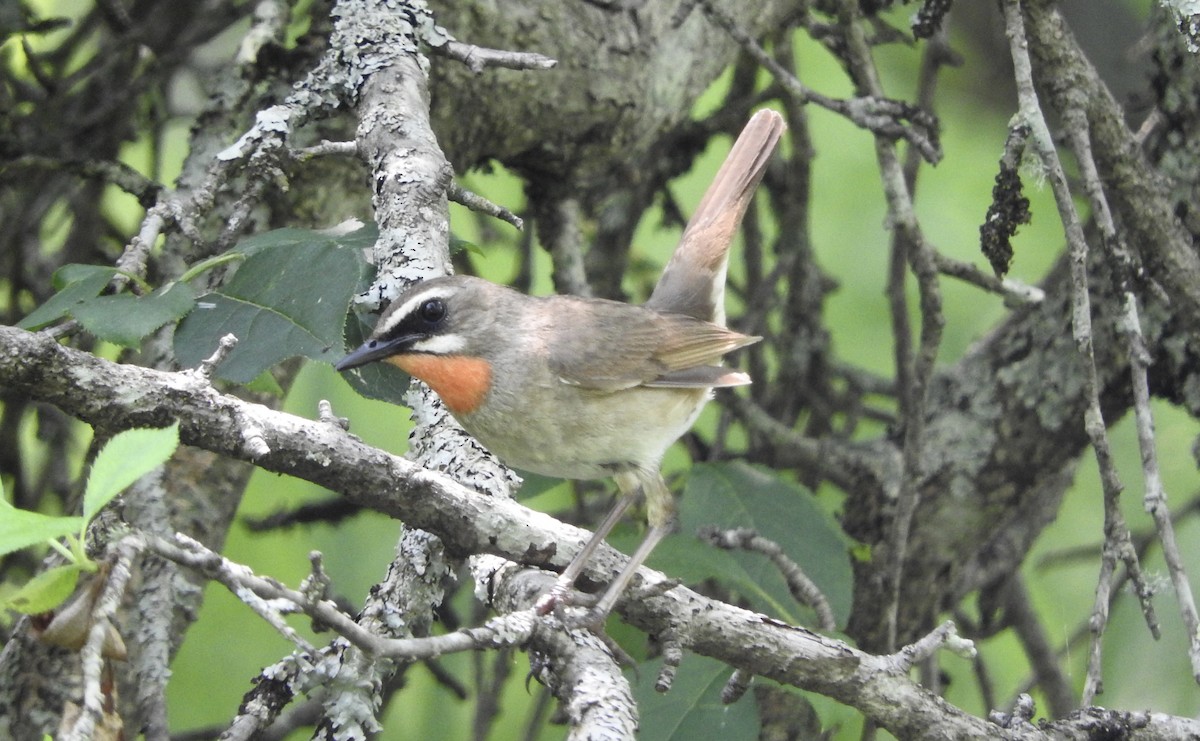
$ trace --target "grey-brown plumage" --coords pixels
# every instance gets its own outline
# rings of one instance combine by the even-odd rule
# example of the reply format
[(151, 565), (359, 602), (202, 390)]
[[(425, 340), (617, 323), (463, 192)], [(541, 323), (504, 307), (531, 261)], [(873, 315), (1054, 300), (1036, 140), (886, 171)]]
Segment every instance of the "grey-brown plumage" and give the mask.
[(455, 275), (424, 281), (398, 297), (381, 317), (371, 339), (337, 365), (342, 370), (385, 358), (432, 386), (464, 428), (509, 466), (551, 476), (580, 479), (613, 476), (624, 496), (539, 606), (543, 612), (562, 602), (593, 551), (635, 497), (645, 494), (651, 529), (641, 547), (595, 607), (592, 616), (598, 620), (613, 607), (629, 578), (674, 522), (674, 501), (661, 476), (659, 466), (666, 449), (690, 428), (714, 388), (749, 384), (748, 375), (720, 366), (723, 355), (759, 340), (724, 328), (724, 286), (729, 246), (785, 127), (780, 114), (762, 110), (747, 124), (699, 205), (649, 301), (643, 306), (572, 296), (531, 297), (478, 278)]

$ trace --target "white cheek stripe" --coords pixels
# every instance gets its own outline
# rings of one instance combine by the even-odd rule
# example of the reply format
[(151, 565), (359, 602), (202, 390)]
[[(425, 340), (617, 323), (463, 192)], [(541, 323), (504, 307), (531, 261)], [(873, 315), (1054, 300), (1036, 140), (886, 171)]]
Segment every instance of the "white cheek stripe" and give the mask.
[(416, 341), (411, 347), (412, 351), (440, 355), (450, 355), (459, 354), (465, 348), (466, 343), (463, 337), (459, 335), (438, 335)]
[(441, 298), (445, 301), (454, 291), (449, 288), (439, 289), (435, 288), (418, 292), (398, 307), (389, 307), (389, 311), (384, 315), (374, 329), (373, 336), (379, 337), (391, 332), (401, 321), (412, 313), (423, 303), (431, 298)]

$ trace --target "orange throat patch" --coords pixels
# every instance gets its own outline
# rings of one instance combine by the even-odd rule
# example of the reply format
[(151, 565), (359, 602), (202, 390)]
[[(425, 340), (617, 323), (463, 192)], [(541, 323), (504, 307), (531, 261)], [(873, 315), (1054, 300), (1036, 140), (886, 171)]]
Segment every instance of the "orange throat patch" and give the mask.
[(389, 357), (387, 361), (430, 386), (440, 397), (453, 414), (471, 413), (479, 407), (490, 388), (492, 375), (490, 363), (484, 359), (457, 355), (446, 356), (426, 354), (402, 354)]

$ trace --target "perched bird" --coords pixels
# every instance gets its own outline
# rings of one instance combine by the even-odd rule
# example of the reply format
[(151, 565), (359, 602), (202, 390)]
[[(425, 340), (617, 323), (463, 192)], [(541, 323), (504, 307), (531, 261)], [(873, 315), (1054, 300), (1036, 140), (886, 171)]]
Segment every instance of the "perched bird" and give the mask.
[(766, 109), (754, 115), (741, 133), (696, 210), (648, 302), (640, 306), (607, 300), (569, 296), (532, 297), (472, 276), (446, 276), (423, 281), (404, 292), (382, 313), (369, 340), (335, 365), (342, 372), (380, 359), (390, 362), (432, 387), (462, 426), (507, 465), (548, 476), (576, 479), (614, 477), (621, 494), (615, 507), (537, 606), (544, 615), (565, 599), (595, 549), (639, 494), (645, 497), (650, 528), (642, 544), (589, 614), (597, 623), (611, 610), (638, 567), (674, 525), (676, 504), (660, 473), (660, 462), (667, 448), (689, 429), (715, 388), (749, 384), (749, 375), (720, 366), (723, 355), (760, 340), (725, 328), (724, 295), (729, 246), (786, 125), (778, 113)]

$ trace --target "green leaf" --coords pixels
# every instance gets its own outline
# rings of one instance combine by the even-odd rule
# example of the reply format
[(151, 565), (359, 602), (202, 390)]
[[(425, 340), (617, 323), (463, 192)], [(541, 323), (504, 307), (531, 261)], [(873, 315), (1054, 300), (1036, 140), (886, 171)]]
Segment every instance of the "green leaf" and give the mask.
[(366, 266), (357, 250), (342, 243), (355, 243), (356, 235), (334, 238), (306, 231), (307, 241), (298, 241), (297, 230), (286, 230), (287, 234), (267, 233), (258, 244), (241, 243), (238, 249), (250, 249), (250, 256), (221, 290), (203, 296), (175, 332), (175, 352), (180, 364), (190, 368), (213, 353), (221, 337), (232, 332), (240, 341), (217, 371), (219, 377), (245, 384), (279, 362), (298, 355), (326, 361), (335, 360), (342, 352), (342, 332), (346, 310)]
[(182, 283), (171, 283), (146, 296), (137, 296), (126, 294), (94, 297), (75, 306), (70, 312), (88, 332), (103, 340), (127, 347), (136, 348), (145, 337), (163, 325), (183, 318), (194, 307), (195, 295), (189, 285)]
[(759, 724), (753, 696), (749, 693), (733, 704), (721, 704), (721, 692), (732, 672), (730, 667), (714, 659), (688, 653), (681, 666), (669, 693), (659, 693), (652, 689), (661, 664), (660, 659), (638, 666), (640, 681), (634, 686), (634, 694), (640, 713), (639, 737), (664, 741), (690, 741), (694, 739), (754, 739), (758, 737)]
[(249, 391), (260, 393), (265, 393), (281, 399), (285, 396), (285, 391), (273, 375), (268, 371), (264, 371), (258, 375), (255, 379), (246, 384), (245, 388)]
[(91, 265), (71, 264), (62, 267), (54, 274), (54, 284), (58, 292), (19, 322), (16, 326), (28, 330), (38, 330), (55, 322), (67, 315), (82, 302), (96, 298), (117, 272), (114, 268)]
[(316, 242), (330, 241), (341, 247), (352, 249), (369, 249), (378, 239), (378, 229), (374, 223), (368, 223), (350, 231), (344, 231), (338, 227), (321, 230), (310, 230), (294, 228), (282, 228), (251, 236), (241, 241), (231, 250), (249, 257), (265, 250), (302, 246)]
[(165, 463), (175, 451), (179, 444), (178, 423), (169, 427), (157, 429), (149, 428), (127, 430), (116, 435), (108, 441), (93, 462), (84, 496), (83, 513), (85, 520), (89, 521), (109, 502), (122, 491), (143, 476)]
[(798, 608), (777, 568), (762, 554), (717, 549), (694, 537), (699, 528), (712, 525), (724, 529), (747, 527), (776, 542), (823, 592), (840, 624), (849, 617), (853, 582), (849, 553), (850, 543), (830, 516), (821, 509), (810, 492), (766, 468), (733, 462), (697, 465), (692, 469), (680, 505), (681, 533), (666, 540), (654, 553), (650, 565), (691, 583), (715, 577), (747, 598), (755, 609), (791, 622), (802, 622)]
[(57, 517), (15, 508), (0, 496), (0, 556), (47, 541), (79, 532), (83, 525), (83, 518), (75, 516), (67, 517)]
[(79, 564), (65, 564), (48, 569), (38, 574), (9, 597), (4, 606), (25, 614), (37, 614), (47, 612), (62, 604), (73, 593), (82, 569)]
[(486, 257), (486, 254), (482, 248), (476, 244), (468, 240), (451, 236), (449, 242), (449, 250), (452, 256), (462, 252), (464, 252), (481, 257)]

